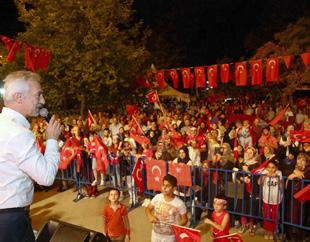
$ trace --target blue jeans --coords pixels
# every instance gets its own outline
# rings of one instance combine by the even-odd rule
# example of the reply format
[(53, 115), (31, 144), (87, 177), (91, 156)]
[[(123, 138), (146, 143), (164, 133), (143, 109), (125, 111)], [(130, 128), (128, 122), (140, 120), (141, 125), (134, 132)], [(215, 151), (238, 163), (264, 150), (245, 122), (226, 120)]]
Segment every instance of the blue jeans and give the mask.
[(31, 223), (28, 212), (24, 211), (15, 211), (1, 212), (1, 209), (0, 212), (0, 242), (35, 242), (35, 238), (33, 232)]

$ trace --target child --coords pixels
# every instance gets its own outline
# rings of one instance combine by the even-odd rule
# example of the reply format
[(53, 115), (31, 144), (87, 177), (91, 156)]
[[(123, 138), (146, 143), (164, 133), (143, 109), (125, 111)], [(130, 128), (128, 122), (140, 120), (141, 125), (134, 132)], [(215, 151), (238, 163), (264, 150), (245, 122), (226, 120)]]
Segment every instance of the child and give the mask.
[[(213, 237), (216, 238), (227, 235), (229, 235), (230, 223), (230, 216), (228, 212), (226, 211), (227, 203), (225, 196), (220, 195), (216, 195), (214, 199), (213, 204), (214, 210), (211, 216), (211, 220), (207, 218), (203, 221), (207, 224), (210, 224), (213, 228)], [(218, 239), (215, 239), (216, 242), (227, 242), (231, 241), (227, 238), (222, 238)]]
[[(282, 188), (282, 172), (278, 168), (278, 164), (276, 160), (270, 160), (265, 170), (261, 173), (266, 176), (262, 176), (259, 180), (259, 185), (262, 185), (263, 189), (263, 214), (264, 218), (263, 225), (265, 232), (264, 238), (267, 239), (273, 240), (273, 234), (276, 228), (275, 226), (278, 212), (278, 207), (281, 202), (282, 198), (281, 192)], [(272, 220), (268, 222), (266, 219)]]
[(109, 237), (112, 242), (130, 242), (130, 228), (128, 216), (127, 209), (125, 205), (119, 202), (120, 192), (117, 188), (111, 188), (108, 198), (110, 203), (104, 207), (103, 214), (103, 232), (105, 236)]
[(153, 223), (153, 228), (152, 233), (151, 242), (176, 242), (175, 236), (170, 224), (177, 224), (182, 226), (186, 225), (188, 220), (186, 208), (184, 202), (173, 194), (177, 186), (177, 180), (173, 175), (168, 174), (163, 178), (162, 193), (156, 195), (151, 201), (151, 202), (145, 210), (147, 216), (150, 222)]

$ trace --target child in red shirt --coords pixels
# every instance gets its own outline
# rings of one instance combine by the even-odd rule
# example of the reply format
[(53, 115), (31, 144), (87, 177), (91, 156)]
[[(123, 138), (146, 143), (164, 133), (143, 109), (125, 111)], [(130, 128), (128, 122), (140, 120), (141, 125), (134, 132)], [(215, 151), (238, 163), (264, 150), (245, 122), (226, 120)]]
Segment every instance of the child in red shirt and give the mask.
[[(206, 224), (210, 224), (213, 228), (213, 237), (216, 238), (227, 235), (229, 235), (230, 223), (229, 224), (230, 219), (230, 215), (229, 214), (226, 210), (227, 204), (226, 198), (225, 197), (221, 195), (217, 195), (214, 199), (214, 200), (213, 204), (214, 210), (211, 216), (211, 219), (206, 218), (204, 221)], [(231, 241), (227, 238), (221, 238), (214, 241), (219, 242), (228, 242)]]
[(127, 209), (125, 205), (119, 202), (120, 192), (117, 188), (111, 188), (108, 198), (110, 203), (104, 207), (103, 212), (103, 233), (108, 237), (109, 237), (112, 242), (130, 242), (130, 228)]

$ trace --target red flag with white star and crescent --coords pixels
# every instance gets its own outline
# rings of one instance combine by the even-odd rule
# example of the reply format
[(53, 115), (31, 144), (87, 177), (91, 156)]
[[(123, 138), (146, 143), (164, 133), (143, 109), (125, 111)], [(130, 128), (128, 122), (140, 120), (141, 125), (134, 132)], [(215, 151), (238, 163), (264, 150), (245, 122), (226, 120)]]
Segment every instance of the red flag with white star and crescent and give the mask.
[(177, 89), (178, 87), (178, 83), (179, 79), (178, 74), (176, 69), (172, 69), (168, 70), (168, 72), (170, 77), (171, 77), (173, 85), (173, 88)]
[(182, 78), (183, 84), (183, 88), (187, 89), (190, 88), (190, 68), (182, 68), (181, 71)]
[(224, 83), (228, 83), (229, 81), (229, 64), (222, 64), (220, 68), (220, 74), (221, 82)]
[(206, 86), (206, 78), (205, 74), (204, 67), (200, 66), (202, 67), (195, 67), (194, 70), (196, 83), (196, 87), (199, 88), (205, 88)]
[(8, 37), (1, 35), (0, 34), (0, 39), (4, 45), (5, 49), (6, 48), (9, 52), (12, 47), (14, 43), (14, 40)]
[(156, 77), (158, 84), (159, 89), (164, 89), (165, 85), (165, 81), (164, 70), (159, 70), (158, 72), (157, 70)]
[(177, 178), (178, 186), (192, 186), (191, 170), (189, 165), (183, 164), (169, 164), (169, 173)]
[(213, 88), (217, 87), (217, 65), (211, 65), (213, 66), (208, 66), (208, 80), (209, 84), (208, 86)]
[(150, 190), (161, 191), (162, 183), (163, 183), (163, 179), (166, 174), (166, 162), (162, 160), (150, 160), (152, 159), (145, 161), (147, 178), (147, 189)]
[(278, 58), (274, 57), (276, 58), (271, 58), (267, 59), (266, 64), (266, 82), (273, 82), (278, 81), (279, 77), (279, 65)]
[(262, 85), (262, 60), (252, 60), (254, 61), (250, 61), (251, 69), (251, 83), (253, 86), (256, 85)]
[(236, 86), (246, 86), (247, 84), (247, 75), (246, 62), (245, 61), (241, 62), (235, 63), (235, 76)]
[(306, 143), (310, 142), (310, 130), (291, 130), (290, 133), (290, 137), (291, 141), (295, 142), (296, 141), (303, 143)]
[(139, 192), (144, 192), (144, 183), (143, 176), (142, 172), (143, 166), (141, 159), (138, 159), (136, 163), (135, 164), (134, 168), (132, 172), (132, 176), (135, 182), (136, 187), (138, 188)]
[(193, 229), (182, 226), (177, 225), (175, 224), (171, 224), (171, 226), (174, 232), (176, 238), (176, 242), (200, 242), (201, 240), (201, 234), (200, 230)]

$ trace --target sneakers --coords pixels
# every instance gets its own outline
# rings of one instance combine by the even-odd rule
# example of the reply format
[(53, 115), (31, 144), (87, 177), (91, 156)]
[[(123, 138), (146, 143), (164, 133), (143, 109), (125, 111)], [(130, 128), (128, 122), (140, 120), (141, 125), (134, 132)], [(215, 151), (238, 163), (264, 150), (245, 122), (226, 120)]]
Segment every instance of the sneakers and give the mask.
[(100, 186), (104, 186), (104, 181), (103, 178), (100, 182)]
[(94, 180), (91, 185), (93, 186), (97, 185), (97, 180)]

